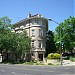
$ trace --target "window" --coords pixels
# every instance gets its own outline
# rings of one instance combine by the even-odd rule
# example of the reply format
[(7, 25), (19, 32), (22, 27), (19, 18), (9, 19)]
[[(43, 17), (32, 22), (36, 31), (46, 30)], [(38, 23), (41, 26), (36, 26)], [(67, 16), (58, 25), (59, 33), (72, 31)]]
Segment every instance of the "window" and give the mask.
[(32, 29), (32, 36), (34, 36), (34, 31), (36, 30)]
[(42, 21), (40, 20), (39, 19), (39, 24), (42, 25)]
[(32, 24), (36, 23), (35, 22), (35, 20), (32, 20)]
[(31, 42), (31, 47), (34, 47), (34, 41)]
[(36, 18), (35, 21), (36, 26), (38, 22)]
[(39, 42), (38, 47), (41, 48), (42, 48), (42, 41), (40, 39)]
[(43, 30), (41, 29), (39, 29), (39, 36), (43, 36)]

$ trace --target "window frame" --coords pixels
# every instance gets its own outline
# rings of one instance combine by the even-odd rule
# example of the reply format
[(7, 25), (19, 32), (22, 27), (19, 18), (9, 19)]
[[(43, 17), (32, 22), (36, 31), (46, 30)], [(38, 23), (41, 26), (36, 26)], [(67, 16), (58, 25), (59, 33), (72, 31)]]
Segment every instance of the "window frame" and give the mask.
[(35, 29), (32, 29), (32, 37), (36, 36), (35, 35)]
[(41, 29), (39, 29), (39, 36), (43, 36), (43, 30)]
[(38, 47), (42, 49), (43, 45), (42, 40), (38, 40)]
[(34, 48), (34, 40), (32, 40), (31, 43), (31, 47)]

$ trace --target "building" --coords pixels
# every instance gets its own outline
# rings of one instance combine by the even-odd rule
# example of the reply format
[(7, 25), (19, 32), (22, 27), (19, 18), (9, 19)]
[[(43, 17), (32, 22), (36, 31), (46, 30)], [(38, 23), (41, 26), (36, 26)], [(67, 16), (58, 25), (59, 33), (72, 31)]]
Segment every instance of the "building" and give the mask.
[(14, 24), (14, 30), (16, 33), (20, 33), (24, 31), (24, 30), (27, 31), (29, 37), (31, 37), (31, 50), (30, 50), (32, 54), (32, 56), (34, 56), (36, 60), (39, 60), (44, 61), (45, 51), (46, 53), (45, 46), (46, 46), (45, 41), (46, 32), (48, 29), (48, 20), (46, 18), (42, 17), (43, 16), (39, 14), (33, 15), (33, 16), (29, 13), (27, 18), (20, 21)]

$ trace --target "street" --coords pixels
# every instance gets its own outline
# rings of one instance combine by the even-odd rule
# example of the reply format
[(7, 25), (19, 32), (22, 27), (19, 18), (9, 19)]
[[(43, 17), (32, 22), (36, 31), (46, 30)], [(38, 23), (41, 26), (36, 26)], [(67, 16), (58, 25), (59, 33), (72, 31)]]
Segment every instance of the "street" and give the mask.
[(8, 64), (0, 64), (0, 75), (75, 75), (75, 71), (74, 73), (75, 69), (75, 66), (45, 66), (41, 65), (43, 66), (39, 65), (38, 67), (38, 65), (34, 66), (36, 65), (19, 65), (15, 64), (17, 65), (14, 65), (10, 64), (12, 65)]

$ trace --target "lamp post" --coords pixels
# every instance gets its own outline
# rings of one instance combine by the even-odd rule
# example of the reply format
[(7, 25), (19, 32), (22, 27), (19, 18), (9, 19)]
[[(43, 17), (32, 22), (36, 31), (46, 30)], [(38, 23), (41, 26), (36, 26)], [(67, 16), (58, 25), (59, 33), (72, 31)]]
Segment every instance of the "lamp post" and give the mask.
[[(60, 45), (60, 63), (62, 66), (62, 53), (61, 42), (61, 25), (59, 30), (60, 32), (60, 43), (59, 41)], [(47, 19), (50, 21), (54, 21), (53, 22), (59, 25), (59, 23), (51, 19)]]

